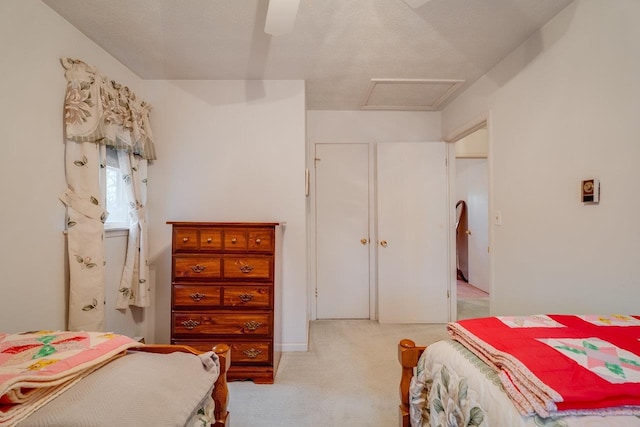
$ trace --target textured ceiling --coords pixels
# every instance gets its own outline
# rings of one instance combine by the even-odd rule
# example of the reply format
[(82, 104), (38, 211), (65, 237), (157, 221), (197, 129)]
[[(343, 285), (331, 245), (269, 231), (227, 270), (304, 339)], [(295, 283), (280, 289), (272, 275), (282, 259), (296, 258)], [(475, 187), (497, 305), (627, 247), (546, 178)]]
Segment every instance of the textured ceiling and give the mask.
[[(571, 2), (571, 0), (431, 0), (416, 8), (409, 7), (403, 0), (301, 0), (293, 32), (277, 37), (263, 33), (268, 0), (42, 0), (50, 7), (143, 79), (306, 79), (307, 108), (314, 110), (360, 110), (366, 100), (374, 79), (464, 80), (451, 96), (440, 103), (437, 108), (443, 107)], [(431, 99), (421, 102), (419, 93), (399, 84), (375, 94), (375, 104), (410, 109), (416, 105), (430, 105)], [(448, 89), (447, 85), (438, 84), (419, 91), (432, 98), (438, 98), (437, 88)]]

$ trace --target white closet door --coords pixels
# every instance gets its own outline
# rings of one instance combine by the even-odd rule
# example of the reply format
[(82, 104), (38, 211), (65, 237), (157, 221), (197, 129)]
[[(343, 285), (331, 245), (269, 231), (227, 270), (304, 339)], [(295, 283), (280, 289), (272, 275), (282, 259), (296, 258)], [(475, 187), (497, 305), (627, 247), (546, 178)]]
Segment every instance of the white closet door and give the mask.
[(354, 318), (368, 319), (370, 290), (369, 283), (369, 245), (368, 241), (369, 219), (369, 160), (367, 144), (316, 144), (316, 278), (317, 282), (316, 311), (317, 319)]
[(449, 280), (448, 197), (446, 155), (446, 144), (442, 142), (430, 143), (377, 143), (377, 197), (378, 231), (377, 263), (378, 271), (378, 309), (380, 322), (397, 323), (441, 323), (449, 321), (449, 302), (448, 298)]

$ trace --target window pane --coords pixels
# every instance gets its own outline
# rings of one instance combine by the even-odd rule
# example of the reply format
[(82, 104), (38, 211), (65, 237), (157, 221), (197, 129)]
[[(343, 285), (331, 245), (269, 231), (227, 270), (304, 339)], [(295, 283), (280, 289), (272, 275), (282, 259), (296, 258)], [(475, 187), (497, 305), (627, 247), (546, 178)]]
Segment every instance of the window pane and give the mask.
[(106, 223), (107, 226), (121, 225), (128, 225), (129, 220), (128, 207), (128, 203), (121, 172), (119, 168), (114, 167), (107, 165), (106, 172), (106, 207), (109, 214)]

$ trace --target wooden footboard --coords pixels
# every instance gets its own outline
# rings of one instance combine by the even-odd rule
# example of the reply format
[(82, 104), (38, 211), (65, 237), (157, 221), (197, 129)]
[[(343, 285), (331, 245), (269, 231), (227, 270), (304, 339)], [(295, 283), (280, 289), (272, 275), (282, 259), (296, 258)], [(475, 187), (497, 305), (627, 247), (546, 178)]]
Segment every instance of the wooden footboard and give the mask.
[(416, 346), (414, 341), (407, 339), (402, 339), (398, 345), (398, 359), (402, 367), (400, 386), (399, 425), (402, 427), (410, 427), (409, 408), (409, 390), (411, 379), (414, 373), (414, 369), (417, 365), (419, 359), (426, 347)]
[[(215, 403), (215, 408), (214, 412), (215, 420), (213, 427), (224, 427), (228, 425), (229, 414), (228, 409), (228, 396), (227, 373), (231, 363), (229, 346), (225, 344), (218, 344), (211, 349), (218, 355), (220, 363), (220, 373), (217, 379), (212, 393), (212, 397)], [(147, 345), (130, 350), (154, 353), (166, 354), (178, 351), (197, 355), (203, 353), (191, 347), (180, 345)]]

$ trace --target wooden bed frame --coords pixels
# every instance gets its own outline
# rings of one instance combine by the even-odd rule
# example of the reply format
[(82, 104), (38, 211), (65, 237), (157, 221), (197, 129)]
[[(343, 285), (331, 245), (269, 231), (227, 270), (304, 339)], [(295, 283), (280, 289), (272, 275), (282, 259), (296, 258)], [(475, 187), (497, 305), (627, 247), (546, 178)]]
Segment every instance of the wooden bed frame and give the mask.
[(409, 406), (409, 391), (411, 380), (414, 374), (414, 369), (417, 365), (419, 359), (427, 346), (416, 346), (414, 341), (407, 339), (402, 339), (398, 345), (398, 359), (402, 367), (400, 386), (399, 425), (402, 427), (410, 427)]
[[(218, 344), (211, 349), (218, 355), (220, 363), (220, 372), (212, 392), (212, 397), (215, 403), (214, 415), (215, 421), (212, 427), (224, 427), (228, 426), (229, 417), (228, 406), (228, 396), (227, 373), (231, 363), (229, 346), (225, 344)], [(144, 345), (146, 346), (128, 349), (131, 351), (142, 351), (152, 353), (167, 354), (175, 352), (181, 352), (190, 353), (196, 355), (203, 353), (191, 347), (180, 345)]]

